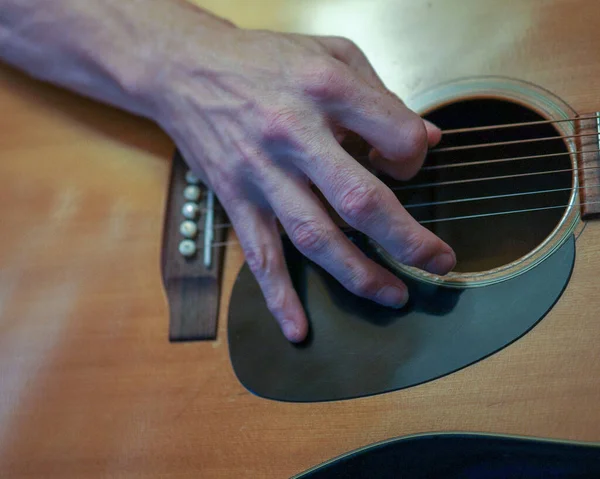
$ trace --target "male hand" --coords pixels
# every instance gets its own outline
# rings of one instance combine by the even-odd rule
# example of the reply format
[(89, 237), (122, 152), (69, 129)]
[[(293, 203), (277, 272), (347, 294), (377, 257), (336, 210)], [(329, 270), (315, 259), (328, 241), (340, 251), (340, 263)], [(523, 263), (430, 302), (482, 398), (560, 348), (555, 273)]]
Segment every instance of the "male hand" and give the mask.
[(370, 158), (374, 167), (398, 179), (409, 179), (421, 168), (428, 146), (439, 142), (441, 131), (421, 119), (386, 88), (362, 52), (351, 42), (342, 38), (293, 35), (219, 27), (210, 46), (192, 36), (183, 38), (168, 78), (158, 120), (172, 136), (193, 170), (215, 191), (233, 223), (249, 265), (259, 283), (268, 306), (289, 341), (301, 341), (307, 334), (307, 319), (287, 271), (276, 221), (280, 222), (298, 250), (325, 269), (353, 293), (389, 307), (400, 308), (409, 298), (405, 285), (391, 273), (366, 257), (336, 226), (309, 187), (312, 182), (347, 223), (375, 240), (399, 261), (438, 274), (447, 274), (455, 265), (455, 255), (449, 246), (412, 219), (393, 194), (379, 179), (364, 168), (339, 145), (345, 130), (357, 133), (374, 148)]
[(454, 268), (455, 256), (451, 248), (419, 224), (406, 212), (392, 192), (377, 178), (345, 152), (340, 143), (347, 131), (355, 132), (373, 147), (370, 157), (373, 167), (399, 179), (408, 179), (420, 169), (428, 146), (440, 140), (440, 130), (427, 124), (386, 89), (362, 52), (349, 40), (242, 30), (183, 0), (105, 0), (96, 3), (77, 0), (0, 0), (0, 57), (35, 76), (155, 120), (170, 134), (194, 171), (216, 192), (235, 228), (249, 264), (262, 289), (268, 305), (289, 341), (301, 341), (307, 334), (307, 320), (286, 268), (276, 219), (281, 224), (297, 248), (339, 280), (351, 292), (390, 307), (401, 307), (407, 300), (407, 288), (397, 277), (367, 258), (335, 225), (311, 189), (314, 185), (342, 219), (377, 242), (399, 261), (442, 275)]

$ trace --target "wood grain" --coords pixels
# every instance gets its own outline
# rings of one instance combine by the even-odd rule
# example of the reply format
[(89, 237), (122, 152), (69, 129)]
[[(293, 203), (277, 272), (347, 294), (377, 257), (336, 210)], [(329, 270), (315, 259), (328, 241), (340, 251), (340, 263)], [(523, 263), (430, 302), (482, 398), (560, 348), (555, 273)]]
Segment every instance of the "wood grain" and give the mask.
[[(569, 287), (555, 308), (531, 333), (496, 355), (448, 377), (404, 391), (354, 401), (308, 405), (282, 404), (256, 398), (241, 387), (231, 369), (225, 337), (228, 298), (243, 256), (236, 247), (226, 250), (218, 340), (210, 343), (168, 343), (168, 311), (160, 276), (161, 231), (172, 144), (155, 126), (25, 78), (7, 68), (0, 69), (0, 225), (0, 476), (14, 478), (224, 477), (283, 478), (349, 450), (395, 436), (430, 431), (476, 431), (595, 441), (600, 441), (600, 372), (597, 271), (600, 264), (600, 225), (590, 222), (578, 240), (576, 266)], [(597, 60), (599, 3), (593, 0), (508, 2), (469, 0), (456, 5), (440, 0), (424, 2), (368, 1), (253, 2), (252, 14), (246, 17), (247, 1), (212, 1), (205, 4), (247, 26), (349, 35), (369, 54), (387, 84), (403, 97), (444, 80), (479, 74), (501, 74), (531, 81), (558, 94), (580, 112), (600, 110), (600, 64)]]
[[(176, 151), (171, 166), (171, 171), (164, 216), (164, 225), (162, 237), (161, 273), (169, 307), (169, 340), (174, 341), (210, 340), (216, 339), (224, 249), (220, 247), (213, 248), (211, 266), (205, 267), (203, 259), (203, 237), (205, 213), (201, 211), (197, 220), (199, 232), (198, 237), (194, 239), (198, 249), (194, 257), (184, 258), (179, 252), (179, 243), (183, 239), (179, 230), (183, 217), (181, 211), (185, 201), (183, 192), (187, 185), (185, 177), (188, 168), (180, 153)], [(214, 210), (214, 225), (225, 224), (227, 220), (223, 210), (216, 204)], [(214, 233), (214, 243), (220, 243), (224, 241), (227, 231), (223, 228), (215, 228)], [(201, 210), (206, 207), (206, 188), (200, 184), (203, 198), (199, 202)]]
[(599, 139), (600, 131), (598, 120), (597, 118), (590, 118), (598, 115), (598, 113), (583, 113), (581, 119), (576, 122), (576, 133), (578, 136), (576, 140), (578, 155), (577, 154), (580, 186), (580, 205), (581, 215), (584, 220), (588, 220), (597, 219), (600, 215), (600, 143)]

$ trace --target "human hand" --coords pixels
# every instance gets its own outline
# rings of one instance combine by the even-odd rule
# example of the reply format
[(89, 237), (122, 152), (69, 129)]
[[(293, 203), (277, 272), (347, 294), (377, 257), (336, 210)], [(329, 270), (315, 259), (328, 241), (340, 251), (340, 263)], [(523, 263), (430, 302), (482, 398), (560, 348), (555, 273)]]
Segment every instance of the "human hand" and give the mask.
[[(404, 209), (390, 189), (339, 146), (345, 131), (354, 131), (374, 147), (369, 159), (374, 167), (397, 179), (409, 179), (420, 169), (428, 147), (440, 141), (441, 131), (424, 121), (387, 90), (361, 51), (348, 40), (331, 37), (317, 37), (244, 30), (220, 23), (207, 31), (188, 28), (168, 45), (162, 80), (154, 93), (155, 119), (171, 135), (193, 171), (217, 194), (234, 227), (250, 267), (260, 285), (269, 308), (289, 340), (299, 342), (307, 335), (307, 320), (285, 265), (277, 219), (299, 251), (328, 271), (351, 292), (389, 307), (403, 307), (408, 297), (406, 286), (394, 275), (365, 256), (336, 226), (311, 189), (312, 182), (345, 222), (376, 241), (400, 262), (437, 274), (446, 274), (455, 266), (455, 255), (449, 246), (416, 222)], [(188, 9), (183, 24), (194, 24)]]

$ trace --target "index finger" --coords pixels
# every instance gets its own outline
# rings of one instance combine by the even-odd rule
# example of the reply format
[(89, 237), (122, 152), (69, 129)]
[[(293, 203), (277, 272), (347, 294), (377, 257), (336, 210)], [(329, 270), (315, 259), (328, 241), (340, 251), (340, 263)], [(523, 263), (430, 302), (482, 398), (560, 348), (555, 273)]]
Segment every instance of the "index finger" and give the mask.
[(389, 91), (375, 88), (358, 76), (346, 65), (339, 63), (325, 67), (319, 75), (314, 75), (305, 91), (318, 100), (320, 106), (335, 123), (360, 135), (386, 159), (394, 162), (396, 172), (393, 176), (399, 179), (409, 179), (421, 168), (429, 144), (440, 138), (431, 138), (428, 130), (432, 130), (432, 136), (438, 136), (433, 125), (426, 126), (422, 118), (404, 105), (398, 97)]
[(312, 153), (312, 161), (303, 165), (303, 169), (337, 212), (348, 224), (370, 237), (390, 253), (395, 259), (404, 264), (417, 267), (433, 274), (443, 275), (452, 270), (457, 262), (452, 248), (417, 222), (405, 209), (394, 194), (386, 185), (356, 162), (335, 140), (332, 136), (328, 136), (320, 142), (319, 150)]

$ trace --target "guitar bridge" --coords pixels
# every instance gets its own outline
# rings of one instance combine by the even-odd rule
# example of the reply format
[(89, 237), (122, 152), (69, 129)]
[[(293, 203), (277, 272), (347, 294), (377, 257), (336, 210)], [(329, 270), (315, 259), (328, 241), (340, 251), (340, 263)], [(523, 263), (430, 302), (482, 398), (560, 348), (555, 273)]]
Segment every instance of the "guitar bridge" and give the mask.
[(169, 306), (169, 341), (213, 340), (217, 335), (217, 324), (219, 311), (221, 274), (223, 263), (223, 248), (214, 246), (223, 242), (227, 229), (222, 227), (226, 222), (225, 213), (218, 203), (213, 192), (200, 183), (188, 170), (187, 165), (178, 151), (173, 159), (164, 220), (161, 261), (163, 282)]
[(579, 176), (579, 187), (580, 207), (581, 215), (583, 220), (595, 219), (600, 217), (600, 111), (590, 115), (582, 115), (583, 118), (576, 121), (576, 136), (577, 164)]

